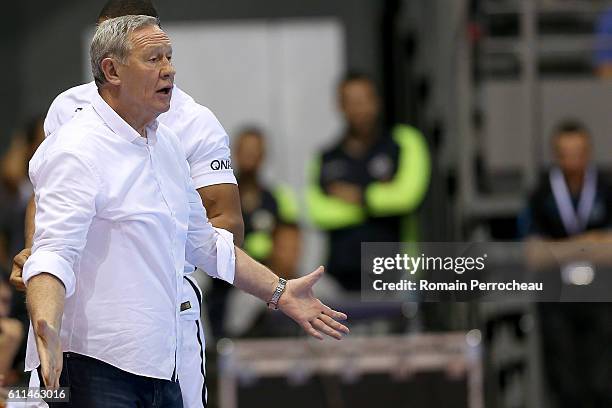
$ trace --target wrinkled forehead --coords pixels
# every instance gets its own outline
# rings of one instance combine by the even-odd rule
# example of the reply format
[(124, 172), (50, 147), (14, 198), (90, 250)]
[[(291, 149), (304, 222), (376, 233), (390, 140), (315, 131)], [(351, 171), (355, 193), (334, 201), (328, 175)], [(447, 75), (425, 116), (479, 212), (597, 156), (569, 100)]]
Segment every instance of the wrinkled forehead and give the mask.
[(158, 48), (165, 47), (163, 48), (171, 47), (171, 42), (169, 37), (162, 29), (157, 26), (151, 25), (152, 26), (147, 26), (134, 31), (130, 36), (130, 41), (132, 49)]

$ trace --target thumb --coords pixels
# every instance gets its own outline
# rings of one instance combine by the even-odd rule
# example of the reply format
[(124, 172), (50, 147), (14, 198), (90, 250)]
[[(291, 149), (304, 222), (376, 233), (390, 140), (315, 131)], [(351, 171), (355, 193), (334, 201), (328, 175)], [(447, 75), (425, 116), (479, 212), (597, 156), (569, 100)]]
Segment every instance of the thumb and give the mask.
[(306, 282), (308, 286), (312, 287), (313, 286), (319, 281), (322, 276), (324, 272), (324, 267), (320, 265), (317, 269), (304, 277)]

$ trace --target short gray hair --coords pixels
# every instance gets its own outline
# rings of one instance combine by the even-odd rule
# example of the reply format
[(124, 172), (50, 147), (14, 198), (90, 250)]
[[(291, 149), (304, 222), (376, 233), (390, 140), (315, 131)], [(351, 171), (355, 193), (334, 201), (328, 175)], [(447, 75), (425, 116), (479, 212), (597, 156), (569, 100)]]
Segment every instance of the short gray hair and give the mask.
[(131, 49), (131, 45), (129, 38), (131, 33), (141, 28), (149, 26), (160, 26), (159, 19), (154, 17), (143, 15), (129, 15), (120, 17), (109, 19), (99, 24), (93, 38), (90, 49), (90, 54), (91, 66), (94, 79), (98, 87), (107, 82), (105, 75), (102, 69), (102, 62), (105, 58), (110, 57), (117, 58), (120, 62), (125, 63)]

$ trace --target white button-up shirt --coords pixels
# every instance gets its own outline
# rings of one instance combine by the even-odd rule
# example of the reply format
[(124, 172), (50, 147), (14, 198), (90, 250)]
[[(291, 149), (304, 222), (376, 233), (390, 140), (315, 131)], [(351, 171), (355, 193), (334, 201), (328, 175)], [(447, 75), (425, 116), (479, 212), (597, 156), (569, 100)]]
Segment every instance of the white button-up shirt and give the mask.
[[(231, 165), (231, 157), (229, 145), (229, 137), (221, 124), (212, 111), (206, 107), (197, 103), (191, 96), (175, 85), (172, 92), (171, 105), (169, 110), (158, 117), (159, 123), (167, 126), (176, 134), (182, 146), (189, 164), (192, 178), (196, 189), (207, 186), (219, 184), (237, 184)], [(44, 129), (46, 137), (51, 134), (91, 103), (92, 99), (98, 95), (97, 87), (93, 81), (88, 83), (71, 88), (58, 95), (51, 104), (44, 121)]]
[[(200, 198), (192, 184), (184, 151), (173, 132), (156, 121), (147, 127), (147, 139), (143, 138), (99, 97), (95, 95), (88, 106), (44, 142), (30, 161), (30, 177), (34, 186), (37, 211), (33, 253), (24, 266), (23, 278), (25, 282), (41, 272), (52, 273), (64, 283), (67, 296), (60, 334), (64, 351), (70, 351), (96, 358), (133, 374), (170, 380), (176, 366), (180, 299), (185, 260), (205, 270), (210, 275), (233, 283), (235, 264), (233, 237), (229, 232), (213, 228), (208, 221)], [(26, 357), (26, 369), (36, 367), (39, 359), (31, 355)]]
[[(212, 111), (206, 107), (197, 103), (194, 99), (175, 85), (172, 92), (171, 105), (169, 110), (158, 117), (159, 123), (167, 126), (177, 135), (190, 168), (191, 177), (196, 189), (203, 187), (220, 184), (237, 184), (231, 165), (231, 158), (228, 135)], [(49, 136), (89, 105), (94, 98), (98, 97), (98, 91), (94, 81), (68, 89), (56, 97), (50, 106), (44, 121), (45, 136)], [(194, 267), (187, 262), (184, 269), (186, 274), (193, 273)], [(186, 290), (187, 297), (182, 300), (193, 300), (189, 295), (191, 291)]]

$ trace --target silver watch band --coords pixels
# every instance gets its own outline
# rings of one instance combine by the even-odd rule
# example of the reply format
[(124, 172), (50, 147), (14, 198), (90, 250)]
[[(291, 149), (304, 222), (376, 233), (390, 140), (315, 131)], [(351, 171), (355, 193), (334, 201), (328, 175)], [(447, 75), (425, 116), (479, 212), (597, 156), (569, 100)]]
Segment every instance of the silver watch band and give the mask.
[(285, 290), (287, 280), (283, 279), (284, 278), (279, 278), (279, 281), (273, 294), (271, 298), (267, 304), (269, 308), (274, 309), (274, 310), (278, 309), (278, 302), (281, 296)]

